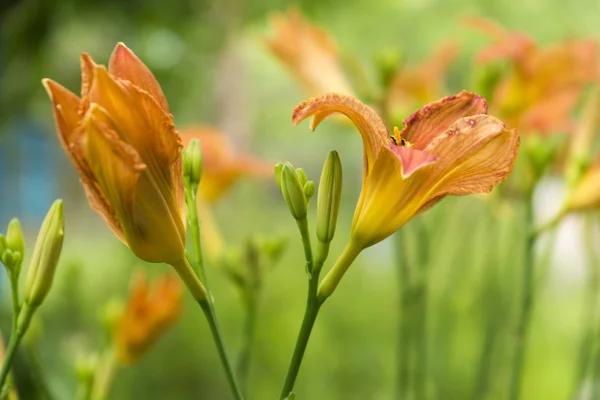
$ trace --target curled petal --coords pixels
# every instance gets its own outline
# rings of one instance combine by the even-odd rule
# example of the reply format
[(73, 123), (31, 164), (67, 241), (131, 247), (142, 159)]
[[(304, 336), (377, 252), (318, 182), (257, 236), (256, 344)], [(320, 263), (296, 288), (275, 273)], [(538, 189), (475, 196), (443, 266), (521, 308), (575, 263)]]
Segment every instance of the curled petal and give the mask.
[(90, 56), (86, 53), (82, 53), (80, 57), (80, 65), (82, 78), (81, 91), (81, 98), (82, 100), (78, 110), (80, 116), (83, 116), (89, 107), (90, 106), (89, 95), (90, 90), (94, 77), (94, 70), (96, 69), (97, 65)]
[(427, 178), (426, 188), (428, 193), (423, 196), (425, 202), (444, 195), (461, 195), (490, 192), (494, 186), (503, 181), (511, 172), (519, 150), (519, 136), (516, 130), (507, 130), (503, 122), (494, 117), (485, 114), (457, 120), (444, 134), (437, 137), (428, 147), (426, 151), (441, 158)]
[(457, 119), (480, 114), (485, 114), (487, 111), (487, 103), (483, 97), (467, 91), (463, 91), (456, 95), (450, 96), (429, 104), (422, 109), (415, 112), (408, 118), (404, 121), (405, 127), (400, 133), (400, 136), (412, 143), (416, 149), (425, 149), (429, 144), (433, 140), (439, 135), (444, 133)]
[(114, 76), (121, 79), (129, 81), (134, 85), (147, 92), (158, 102), (165, 112), (169, 112), (167, 100), (158, 82), (152, 73), (140, 59), (123, 43), (118, 43), (110, 57), (108, 71)]
[(389, 135), (384, 123), (374, 110), (353, 97), (334, 93), (330, 93), (325, 95), (307, 100), (297, 106), (293, 111), (292, 120), (293, 124), (296, 125), (309, 116), (313, 116), (313, 120), (311, 124), (311, 129), (315, 129), (321, 121), (331, 114), (337, 113), (341, 113), (348, 117), (357, 127), (363, 139), (364, 155), (364, 175), (367, 175), (377, 156), (382, 147), (389, 142)]

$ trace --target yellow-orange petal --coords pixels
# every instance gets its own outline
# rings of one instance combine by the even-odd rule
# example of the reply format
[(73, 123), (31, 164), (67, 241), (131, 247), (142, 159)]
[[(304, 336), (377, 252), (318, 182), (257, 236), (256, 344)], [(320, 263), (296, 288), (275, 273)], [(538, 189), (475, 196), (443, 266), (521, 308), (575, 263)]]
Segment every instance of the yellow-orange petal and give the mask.
[[(471, 92), (463, 91), (458, 94), (446, 97), (427, 105), (422, 109), (415, 112), (408, 118), (404, 120), (405, 128), (400, 132), (400, 136), (413, 144), (415, 148), (423, 150), (438, 136), (443, 133), (457, 120), (464, 117), (487, 113), (487, 103), (483, 97)], [(399, 137), (395, 140), (399, 143)]]
[(78, 174), (85, 191), (91, 207), (100, 214), (109, 226), (122, 241), (123, 239), (122, 232), (115, 215), (114, 211), (103, 194), (90, 168), (84, 159), (80, 144), (81, 138), (83, 132), (78, 126), (80, 118), (78, 112), (80, 105), (80, 99), (61, 85), (49, 79), (44, 79), (42, 82), (53, 104), (53, 112), (56, 123), (57, 132), (62, 146)]
[(368, 174), (374, 163), (377, 155), (383, 146), (389, 142), (389, 136), (385, 124), (374, 110), (361, 102), (354, 97), (335, 93), (331, 93), (325, 95), (310, 99), (299, 104), (293, 111), (292, 120), (293, 124), (296, 125), (306, 118), (312, 116), (311, 127), (312, 131), (327, 117), (335, 113), (341, 113), (348, 117), (355, 125), (358, 129), (363, 139), (364, 155), (364, 177)]
[[(427, 155), (407, 156), (408, 152), (424, 153), (418, 150), (412, 149), (405, 150), (386, 146), (380, 152), (371, 172), (363, 183), (360, 199), (354, 214), (351, 235), (353, 243), (364, 248), (373, 245), (386, 238), (393, 233), (414, 216), (420, 206), (422, 200), (419, 196), (426, 181), (426, 177), (436, 166), (436, 158)], [(403, 159), (421, 159), (408, 178), (403, 177)]]
[(134, 85), (147, 92), (158, 102), (165, 112), (169, 112), (168, 102), (158, 82), (152, 73), (140, 59), (123, 43), (118, 43), (115, 48), (110, 58), (109, 63), (108, 70), (110, 74), (118, 78), (129, 81)]
[(438, 163), (428, 176), (426, 185), (427, 193), (423, 193), (424, 202), (446, 195), (461, 195), (490, 192), (494, 186), (503, 181), (511, 172), (519, 150), (519, 136), (516, 130), (507, 130), (503, 122), (494, 117), (486, 115), (479, 115), (471, 117), (464, 118), (457, 121), (444, 133), (431, 142), (426, 151), (439, 157)]
[(97, 65), (93, 60), (90, 55), (86, 53), (82, 53), (80, 57), (81, 79), (82, 80), (81, 87), (81, 98), (82, 100), (78, 110), (80, 116), (83, 116), (89, 107), (90, 103), (89, 98), (89, 92), (92, 85), (93, 80), (94, 76), (94, 71)]

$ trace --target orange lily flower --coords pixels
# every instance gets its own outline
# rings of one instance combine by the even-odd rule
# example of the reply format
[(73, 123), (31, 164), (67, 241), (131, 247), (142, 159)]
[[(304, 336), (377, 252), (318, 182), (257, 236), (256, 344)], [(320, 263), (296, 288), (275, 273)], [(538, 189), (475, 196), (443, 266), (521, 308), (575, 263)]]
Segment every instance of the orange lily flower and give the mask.
[(318, 95), (330, 92), (336, 92), (352, 95), (353, 91), (341, 66), (337, 46), (331, 37), (323, 30), (313, 25), (308, 21), (296, 10), (292, 10), (286, 15), (273, 15), (271, 23), (275, 32), (274, 37), (265, 39), (267, 49), (285, 65), (311, 95)]
[(270, 178), (273, 174), (273, 168), (272, 164), (251, 156), (242, 154), (236, 154), (231, 144), (225, 136), (212, 127), (204, 126), (196, 126), (181, 130), (183, 145), (187, 146), (192, 139), (196, 138), (200, 141), (202, 152), (202, 173), (199, 190), (202, 199), (208, 202), (214, 202), (222, 196), (244, 175), (260, 178)]
[(444, 91), (444, 78), (451, 63), (455, 60), (458, 53), (458, 46), (453, 43), (446, 43), (438, 48), (430, 58), (425, 60), (417, 65), (401, 68), (392, 79), (388, 99), (387, 109), (390, 116), (398, 115), (416, 107), (420, 107), (430, 101), (430, 99), (440, 97)]
[(310, 125), (313, 130), (328, 116), (337, 112), (344, 114), (356, 125), (363, 139), (364, 157), (363, 184), (354, 216), (350, 240), (353, 246), (360, 250), (377, 243), (390, 235), (416, 215), (426, 210), (448, 195), (462, 195), (490, 192), (493, 187), (505, 179), (512, 170), (519, 149), (519, 137), (516, 130), (507, 130), (503, 122), (492, 116), (486, 115), (487, 105), (483, 97), (464, 91), (458, 94), (427, 105), (404, 121), (405, 127), (401, 132), (396, 128), (391, 138), (384, 123), (374, 110), (352, 97), (336, 94), (329, 94), (306, 101), (296, 107), (293, 114), (293, 123), (297, 124), (309, 116), (313, 117)]
[(468, 22), (487, 33), (495, 39), (495, 43), (482, 50), (478, 56), (478, 60), (483, 63), (501, 59), (508, 59), (514, 67), (509, 75), (500, 82), (496, 88), (492, 100), (492, 106), (509, 125), (518, 127), (521, 132), (546, 134), (558, 131), (571, 131), (573, 125), (569, 119), (571, 113), (579, 100), (586, 85), (595, 81), (599, 78), (597, 43), (593, 40), (569, 41), (543, 49), (539, 48), (532, 39), (522, 32), (508, 32), (498, 25), (490, 21), (472, 18)]
[(147, 277), (141, 273), (136, 276), (133, 284), (129, 300), (121, 316), (115, 325), (114, 338), (119, 362), (123, 364), (132, 364), (141, 358), (152, 344), (171, 326), (176, 322), (181, 312), (182, 298), (181, 285), (175, 275), (166, 275), (157, 280), (151, 288), (149, 286)]
[(108, 69), (96, 64), (85, 52), (81, 57), (82, 80), (81, 99), (53, 80), (44, 79), (43, 83), (53, 103), (53, 111), (59, 138), (64, 149), (78, 173), (92, 208), (100, 214), (119, 239), (129, 246), (138, 257), (148, 262), (164, 262), (174, 265), (181, 263), (185, 253), (185, 210), (181, 150), (182, 146), (164, 95), (154, 76), (132, 51), (120, 42), (116, 47), (110, 59)]

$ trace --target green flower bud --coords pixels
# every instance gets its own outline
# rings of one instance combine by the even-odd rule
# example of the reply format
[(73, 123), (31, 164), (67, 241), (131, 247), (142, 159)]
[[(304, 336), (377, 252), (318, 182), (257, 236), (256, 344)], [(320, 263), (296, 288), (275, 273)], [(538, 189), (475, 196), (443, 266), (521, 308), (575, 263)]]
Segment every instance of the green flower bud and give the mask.
[(200, 183), (202, 171), (202, 154), (201, 145), (199, 139), (196, 138), (191, 140), (184, 152), (183, 168), (184, 170), (184, 177), (189, 183), (193, 185), (197, 185)]
[(307, 202), (311, 199), (314, 194), (316, 190), (316, 189), (314, 181), (307, 181), (304, 185), (304, 187), (303, 187), (305, 195)]
[(296, 173), (299, 179), (302, 186), (304, 187), (307, 182), (308, 182), (308, 178), (303, 168), (297, 168), (296, 171)]
[(25, 247), (21, 226), (18, 219), (12, 219), (8, 225), (6, 239), (6, 246), (12, 253), (9, 257), (10, 259), (8, 263), (3, 262), (7, 268), (13, 272), (18, 277), (20, 270), (22, 261), (24, 257)]
[(1, 233), (0, 235), (0, 260), (1, 262), (2, 258), (4, 252), (8, 247), (6, 239)]
[(329, 154), (324, 164), (320, 180), (317, 204), (317, 234), (318, 240), (325, 243), (329, 243), (334, 237), (337, 221), (342, 189), (342, 165), (338, 153), (332, 150)]
[(304, 191), (299, 178), (291, 163), (286, 163), (283, 167), (281, 173), (281, 188), (283, 196), (288, 206), (293, 217), (298, 220), (305, 218), (307, 214), (307, 204)]
[(57, 200), (51, 207), (42, 224), (38, 236), (32, 256), (26, 281), (25, 302), (33, 308), (38, 307), (43, 301), (51, 287), (56, 267), (61, 253), (64, 236), (64, 221), (63, 204), (62, 200)]
[(276, 182), (280, 192), (282, 192), (281, 179), (281, 173), (284, 166), (284, 164), (280, 162), (279, 162), (274, 166), (275, 172)]
[(13, 252), (9, 249), (5, 249), (5, 250), (2, 255), (1, 260), (4, 265), (10, 270), (8, 271), (12, 271), (12, 268), (15, 263), (15, 257)]

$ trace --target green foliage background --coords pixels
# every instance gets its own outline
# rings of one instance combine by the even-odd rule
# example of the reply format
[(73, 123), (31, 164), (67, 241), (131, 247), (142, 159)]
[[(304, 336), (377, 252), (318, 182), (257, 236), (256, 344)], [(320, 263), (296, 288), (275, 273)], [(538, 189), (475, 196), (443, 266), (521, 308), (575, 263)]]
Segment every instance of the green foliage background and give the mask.
[[(260, 37), (269, 33), (268, 16), (294, 4), (276, 1), (122, 1), (24, 0), (1, 7), (0, 146), (18, 146), (14, 122), (23, 118), (43, 125), (50, 137), (55, 138), (50, 105), (39, 81), (48, 76), (77, 92), (80, 84), (78, 54), (88, 51), (98, 62), (105, 63), (116, 42), (123, 41), (147, 63), (162, 84), (178, 126), (200, 123), (219, 125), (240, 148), (274, 161), (287, 160), (305, 168), (310, 178), (316, 180), (328, 150), (339, 150), (344, 168), (344, 194), (339, 226), (328, 267), (345, 243), (361, 181), (361, 143), (354, 130), (326, 123), (312, 134), (306, 125), (291, 127), (291, 109), (306, 97), (286, 71), (265, 50)], [(426, 315), (426, 334), (417, 333), (416, 346), (425, 346), (425, 399), (505, 399), (517, 317), (524, 236), (521, 205), (470, 197), (449, 199), (403, 228), (408, 246), (405, 253), (413, 263), (420, 248), (428, 246), (429, 263), (414, 267), (415, 279), (428, 283), (426, 308), (414, 310), (415, 315)], [(600, 38), (598, 0), (493, 0), (309, 1), (296, 4), (310, 19), (328, 30), (343, 50), (370, 65), (380, 52), (397, 48), (409, 64), (425, 58), (438, 43), (453, 38), (462, 50), (448, 77), (449, 92), (472, 88), (474, 75), (473, 55), (488, 39), (459, 23), (462, 15), (491, 17), (510, 29), (525, 30), (542, 44), (580, 36)], [(359, 257), (319, 317), (296, 388), (297, 399), (394, 399), (397, 379), (397, 331), (400, 321), (400, 283), (392, 237)], [(65, 250), (52, 293), (39, 312), (36, 331), (29, 335), (29, 347), (34, 347), (50, 388), (58, 400), (72, 398), (77, 387), (73, 364), (79, 353), (101, 349), (107, 341), (98, 318), (103, 304), (114, 298), (125, 298), (131, 271), (141, 264), (124, 248), (88, 207), (76, 176), (56, 144), (48, 148), (60, 167), (55, 184), (65, 201), (67, 224)], [(229, 246), (240, 246), (249, 235), (279, 234), (290, 238), (290, 246), (279, 266), (268, 274), (259, 312), (259, 323), (251, 369), (251, 399), (274, 399), (279, 392), (303, 312), (306, 282), (299, 236), (274, 183), (243, 180), (215, 209)], [(118, 370), (110, 399), (226, 399), (230, 395), (204, 319), (189, 295), (180, 321), (138, 365)], [(555, 280), (543, 264), (536, 275), (537, 293), (523, 388), (523, 399), (568, 399), (573, 394), (584, 315), (585, 281), (568, 284)], [(242, 317), (239, 295), (219, 270), (210, 269), (217, 310), (231, 355), (239, 349)], [(9, 333), (10, 307), (7, 281), (3, 281), (0, 325), (5, 338)], [(24, 399), (35, 398), (36, 386), (21, 379)], [(168, 266), (147, 265), (151, 275), (165, 272)], [(20, 170), (10, 168), (0, 173), (18, 180)], [(28, 247), (31, 251), (37, 226), (30, 224)], [(23, 217), (17, 203), (4, 214)], [(1, 206), (11, 191), (0, 193)], [(415, 232), (425, 228), (425, 239)], [(26, 148), (17, 157), (28, 157)], [(23, 360), (18, 371), (27, 371)]]

